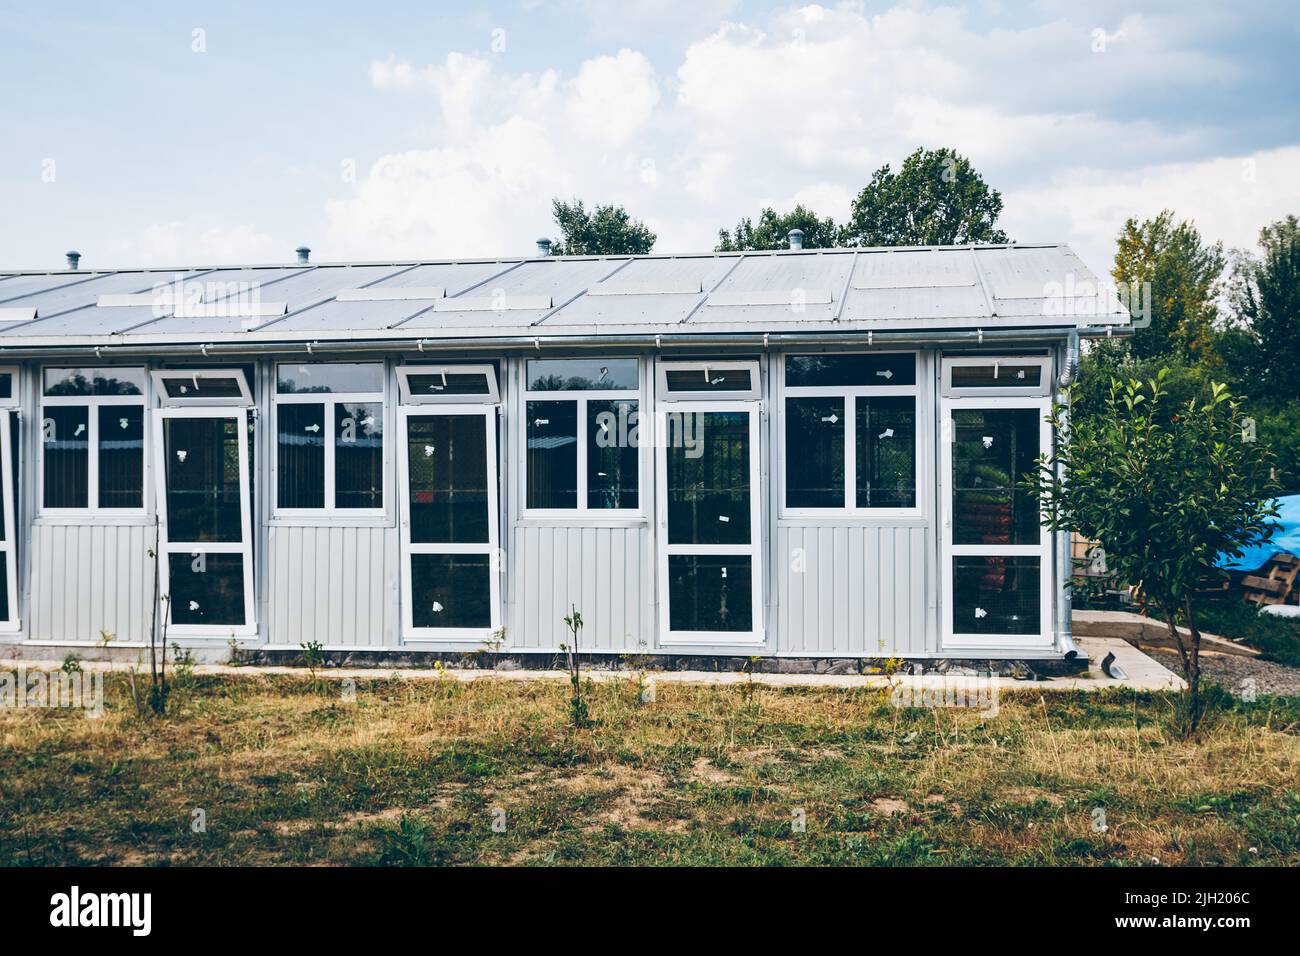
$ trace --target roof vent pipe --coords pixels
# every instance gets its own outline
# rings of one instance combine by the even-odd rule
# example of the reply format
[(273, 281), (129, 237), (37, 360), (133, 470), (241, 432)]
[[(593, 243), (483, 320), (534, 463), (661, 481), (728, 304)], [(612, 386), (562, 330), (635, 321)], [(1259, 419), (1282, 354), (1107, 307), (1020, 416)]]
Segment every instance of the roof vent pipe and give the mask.
[(297, 257), (297, 263), (300, 265), (305, 265), (309, 263), (309, 258), (311, 250), (309, 247), (301, 246), (295, 250)]
[(79, 261), (82, 255), (77, 251), (74, 250), (66, 252), (66, 256), (68, 269), (75, 271), (79, 269)]
[(540, 256), (548, 256), (551, 254), (552, 240), (549, 238), (543, 237), (536, 240), (537, 249)]
[(801, 229), (795, 228), (788, 232), (789, 249), (797, 251), (803, 248), (804, 233)]

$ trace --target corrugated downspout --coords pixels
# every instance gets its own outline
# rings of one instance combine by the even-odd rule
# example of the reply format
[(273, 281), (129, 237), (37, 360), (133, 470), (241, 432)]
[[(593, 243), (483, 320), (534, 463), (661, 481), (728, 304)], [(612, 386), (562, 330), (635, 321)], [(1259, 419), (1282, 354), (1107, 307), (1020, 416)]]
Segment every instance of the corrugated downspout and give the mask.
[(1081, 350), (1078, 330), (1070, 332), (1067, 341), (1063, 366), (1057, 381), (1062, 389), (1067, 388), (1074, 382), (1077, 375), (1080, 362)]
[[(1083, 656), (1072, 638), (1072, 558), (1071, 533), (1058, 531), (1057, 560), (1065, 585), (1061, 591), (1058, 606), (1057, 630), (1060, 636), (1061, 650), (1068, 661)], [(1061, 390), (1056, 397), (1057, 402), (1065, 406), (1064, 420), (1068, 425), (1070, 412), (1069, 388), (1077, 378), (1080, 360), (1080, 337), (1078, 331), (1072, 330), (1067, 337), (1058, 383)], [(1057, 479), (1063, 482), (1067, 478), (1063, 465), (1057, 463)]]

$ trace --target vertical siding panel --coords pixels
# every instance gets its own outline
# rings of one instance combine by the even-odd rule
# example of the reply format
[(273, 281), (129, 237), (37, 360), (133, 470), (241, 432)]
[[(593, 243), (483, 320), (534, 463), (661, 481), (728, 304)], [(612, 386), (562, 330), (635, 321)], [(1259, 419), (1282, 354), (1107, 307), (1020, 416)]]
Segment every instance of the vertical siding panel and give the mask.
[(637, 528), (624, 535), (625, 570), (623, 578), (628, 596), (624, 604), (625, 630), (629, 636), (631, 646), (635, 648), (642, 644), (645, 651), (653, 649), (654, 641), (648, 601), (649, 595), (645, 588), (647, 568), (653, 566), (653, 560), (647, 561), (647, 554), (651, 538), (648, 528)]
[(332, 527), (328, 532), (330, 547), (329, 559), (327, 563), (329, 571), (329, 592), (323, 596), (325, 605), (329, 610), (327, 625), (330, 637), (328, 643), (335, 645), (345, 645), (351, 643), (352, 635), (351, 602), (344, 585), (350, 578), (356, 566), (356, 528)]
[(894, 606), (897, 598), (896, 569), (892, 560), (894, 528), (881, 528), (878, 549), (878, 559), (881, 570), (880, 579), (880, 636), (885, 645), (881, 653), (892, 654), (897, 646), (897, 636), (894, 630)]
[(772, 530), (775, 543), (774, 554), (775, 554), (772, 578), (774, 583), (774, 599), (776, 603), (775, 627), (777, 631), (773, 645), (778, 653), (788, 650), (790, 643), (788, 620), (790, 577), (788, 538), (788, 529), (784, 527), (777, 527)]
[(925, 647), (925, 625), (926, 605), (931, 585), (925, 572), (924, 555), (924, 529), (915, 528), (910, 531), (910, 558), (913, 583), (913, 599), (911, 605), (911, 629), (909, 645), (910, 653), (921, 653)]
[(330, 644), (330, 628), (332, 623), (330, 586), (331, 582), (331, 569), (329, 560), (320, 560), (317, 556), (330, 553), (332, 534), (338, 529), (324, 528), (314, 528), (317, 547), (313, 554), (313, 566), (316, 572), (313, 590), (303, 597), (313, 605), (316, 610), (316, 627), (311, 639)]
[(615, 648), (623, 642), (623, 636), (614, 632), (624, 616), (618, 612), (622, 597), (610, 586), (614, 575), (614, 538), (624, 533), (610, 528), (601, 528), (595, 534), (595, 598), (601, 608), (599, 615), (598, 642), (603, 648)]
[(818, 589), (817, 612), (818, 628), (812, 648), (819, 654), (827, 654), (833, 646), (835, 638), (835, 628), (836, 576), (840, 573), (835, 561), (834, 545), (835, 527), (825, 527), (817, 530), (816, 535), (818, 550)]
[(858, 527), (848, 529), (847, 591), (846, 595), (848, 635), (846, 645), (846, 652), (851, 656), (863, 656), (865, 652), (865, 635), (864, 604), (866, 575), (864, 570), (865, 556), (865, 529)]
[(810, 559), (804, 546), (804, 532), (802, 528), (789, 528), (788, 533), (789, 547), (787, 551), (788, 562), (797, 556), (798, 564), (790, 568), (789, 577), (789, 596), (787, 618), (787, 647), (790, 652), (798, 653), (806, 648), (806, 635), (804, 621), (804, 589), (810, 573), (809, 563)]

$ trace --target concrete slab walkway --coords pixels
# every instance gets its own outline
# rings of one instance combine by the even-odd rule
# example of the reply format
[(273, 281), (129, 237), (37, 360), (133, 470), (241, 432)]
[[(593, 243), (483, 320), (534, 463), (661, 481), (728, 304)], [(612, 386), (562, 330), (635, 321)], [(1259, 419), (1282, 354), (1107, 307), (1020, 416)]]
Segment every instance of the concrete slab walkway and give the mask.
[[(1087, 691), (1124, 686), (1134, 690), (1179, 690), (1185, 685), (1178, 676), (1124, 640), (1116, 638), (1079, 638), (1076, 642), (1092, 661), (1086, 675), (1026, 681), (1003, 677), (980, 679), (983, 686), (996, 686), (1000, 692), (1020, 690)], [(854, 688), (858, 687), (936, 689), (950, 687), (957, 675), (930, 674), (914, 675), (745, 674), (734, 672), (675, 671), (651, 671), (645, 674), (659, 684), (733, 685), (751, 681), (762, 686), (789, 687)], [(360, 682), (393, 677), (415, 681), (450, 679), (462, 681), (493, 680), (516, 681), (568, 681), (568, 674), (560, 670), (515, 670), (432, 668), (341, 668), (318, 668), (317, 677), (332, 681), (352, 680)], [(307, 676), (306, 668), (275, 665), (234, 666), (227, 664), (195, 664), (194, 674), (230, 676), (277, 675)], [(583, 676), (598, 682), (636, 679), (636, 671), (583, 670)], [(1111, 651), (1129, 677), (1122, 681), (1106, 677), (1100, 668), (1100, 661)], [(83, 671), (125, 671), (134, 665), (124, 662), (86, 662), (81, 662)], [(9, 668), (21, 666), (30, 671), (59, 669), (54, 661), (10, 661)]]

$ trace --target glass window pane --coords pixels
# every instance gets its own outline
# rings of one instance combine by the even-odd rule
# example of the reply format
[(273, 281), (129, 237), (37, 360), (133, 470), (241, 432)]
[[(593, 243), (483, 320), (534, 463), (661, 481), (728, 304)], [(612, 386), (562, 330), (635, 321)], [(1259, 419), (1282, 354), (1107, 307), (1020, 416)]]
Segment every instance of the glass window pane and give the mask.
[(98, 507), (103, 508), (143, 508), (144, 424), (144, 408), (136, 405), (103, 405), (98, 408)]
[(593, 509), (634, 509), (638, 507), (639, 415), (638, 401), (590, 400), (587, 405), (587, 507)]
[(307, 393), (383, 393), (384, 372), (382, 363), (305, 363), (301, 364), (282, 364), (277, 367), (277, 391), (282, 394)]
[(856, 503), (859, 508), (910, 508), (916, 506), (916, 476), (915, 399), (909, 396), (895, 397), (856, 397)]
[(787, 356), (785, 365), (786, 385), (792, 387), (819, 387), (913, 385), (916, 380), (916, 360), (914, 353), (869, 353), (865, 354), (820, 354)]
[(845, 504), (845, 403), (843, 398), (788, 398), (785, 403), (786, 427), (786, 506), (793, 508), (843, 508)]
[(408, 388), (412, 396), (453, 396), (457, 395), (482, 396), (491, 394), (491, 385), (487, 374), (480, 372), (465, 373), (449, 370), (433, 372), (411, 372), (407, 377)]
[(166, 500), (169, 541), (176, 543), (201, 542), (238, 542), (242, 540), (242, 521), (239, 464), (239, 421), (232, 418), (191, 418), (171, 417), (164, 420)]
[(163, 388), (168, 397), (180, 399), (200, 399), (225, 398), (242, 399), (243, 394), (239, 377), (225, 376), (218, 377), (207, 375), (197, 374), (181, 376), (168, 376), (162, 379)]
[(378, 403), (342, 403), (335, 406), (335, 507), (342, 509), (383, 509), (383, 405)]
[(1030, 364), (1004, 363), (971, 366), (955, 365), (950, 368), (952, 388), (1038, 388), (1041, 383), (1043, 368), (1041, 364), (1035, 363)]
[(235, 626), (245, 624), (245, 604), (243, 555), (228, 553), (169, 553), (168, 559), (171, 623), (179, 625), (202, 625)]
[(742, 544), (750, 542), (750, 453), (749, 414), (744, 412), (675, 412), (667, 415), (666, 444), (668, 539), (672, 544)]
[(550, 508), (577, 508), (578, 447), (577, 445), (577, 401), (530, 401), (526, 403), (527, 481), (527, 507), (539, 509)]
[(665, 381), (667, 389), (671, 392), (714, 392), (723, 393), (752, 390), (753, 386), (751, 377), (752, 369), (748, 367), (740, 368), (708, 368), (675, 369), (670, 367), (665, 370)]
[(44, 408), (43, 435), (44, 464), (43, 485), (43, 503), (46, 508), (89, 508), (88, 493), (89, 412), (87, 406), (52, 406)]
[(10, 598), (8, 588), (7, 570), (8, 554), (0, 551), (0, 621), (10, 621)]
[(324, 508), (325, 462), (325, 436), (324, 405), (316, 403), (288, 403), (277, 405), (277, 505), (281, 508)]
[(752, 577), (752, 559), (748, 556), (669, 555), (668, 560), (669, 588), (669, 628), (673, 631), (699, 631), (748, 632), (753, 630)]
[(417, 554), (410, 555), (411, 565), (412, 609), (413, 625), (418, 628), (487, 628), (491, 625), (490, 558), (485, 554)]
[(489, 539), (489, 510), (492, 500), (489, 494), (485, 418), (481, 415), (430, 415), (408, 417), (407, 427), (411, 538), (413, 543), (486, 543)]
[(14, 377), (12, 373), (0, 373), (0, 398), (12, 398), (14, 394)]
[(592, 390), (634, 390), (639, 387), (638, 362), (635, 358), (621, 359), (581, 359), (531, 360), (527, 362), (527, 389), (535, 391)]
[(1041, 619), (1040, 561), (1037, 557), (959, 556), (953, 558), (953, 632), (963, 634), (1038, 634), (1042, 632)]
[(145, 371), (142, 367), (104, 367), (100, 368), (47, 368), (43, 370), (43, 380), (44, 394), (52, 396), (69, 395), (144, 395)]
[(1039, 434), (1041, 411), (1032, 409), (960, 409), (953, 412), (954, 431), (953, 458), (953, 543), (958, 544), (1036, 544), (1040, 541), (1039, 508), (1032, 496), (1018, 483), (1035, 469), (1035, 460), (1040, 453)]

